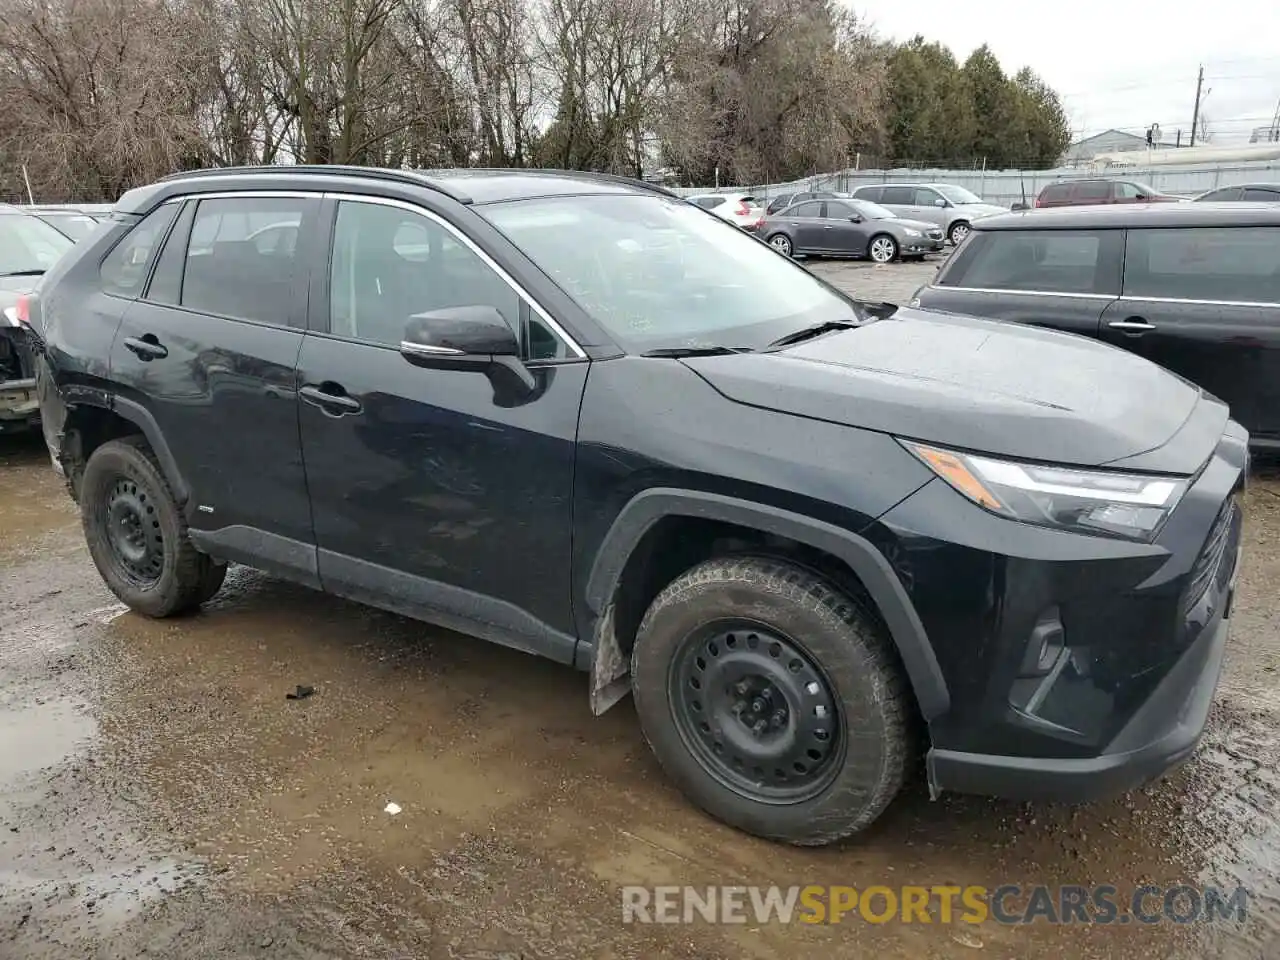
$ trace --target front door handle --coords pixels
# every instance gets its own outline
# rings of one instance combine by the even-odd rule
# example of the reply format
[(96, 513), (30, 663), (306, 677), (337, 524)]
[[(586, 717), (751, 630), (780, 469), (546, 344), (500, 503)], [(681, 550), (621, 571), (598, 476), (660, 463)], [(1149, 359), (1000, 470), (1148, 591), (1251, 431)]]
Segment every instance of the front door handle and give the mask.
[(1110, 328), (1119, 330), (1128, 333), (1141, 333), (1156, 329), (1155, 325), (1150, 323), (1141, 317), (1129, 317), (1122, 320), (1111, 321), (1108, 325)]
[(306, 385), (299, 389), (299, 396), (306, 402), (318, 407), (327, 415), (336, 416), (359, 413), (362, 409), (362, 405), (356, 398), (349, 396), (341, 386), (334, 383), (327, 382), (319, 385)]
[(154, 359), (166, 358), (168, 354), (167, 348), (163, 346), (153, 334), (146, 334), (139, 338), (129, 337), (124, 339), (123, 343), (125, 347), (136, 355), (140, 360), (147, 361)]

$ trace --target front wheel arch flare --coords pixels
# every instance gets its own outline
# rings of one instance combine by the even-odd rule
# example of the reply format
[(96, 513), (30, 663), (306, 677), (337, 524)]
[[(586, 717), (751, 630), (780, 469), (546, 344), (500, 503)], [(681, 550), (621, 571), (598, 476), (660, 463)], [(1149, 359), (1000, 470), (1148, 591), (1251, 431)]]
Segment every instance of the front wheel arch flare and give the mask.
[(926, 723), (947, 712), (950, 706), (949, 692), (942, 671), (918, 614), (888, 560), (868, 539), (833, 525), (772, 506), (701, 491), (672, 488), (655, 488), (638, 493), (621, 511), (602, 542), (586, 586), (586, 603), (597, 619), (605, 613), (617, 591), (629, 556), (653, 524), (670, 515), (717, 520), (788, 538), (833, 556), (844, 563), (856, 575), (884, 620), (906, 672), (920, 713)]

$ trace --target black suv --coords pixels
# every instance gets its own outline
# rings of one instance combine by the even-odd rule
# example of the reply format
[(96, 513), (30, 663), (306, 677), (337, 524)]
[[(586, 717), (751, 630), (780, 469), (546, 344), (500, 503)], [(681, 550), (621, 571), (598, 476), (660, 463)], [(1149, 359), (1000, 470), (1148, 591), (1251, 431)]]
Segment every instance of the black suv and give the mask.
[(1192, 381), (1227, 402), (1234, 416), (1249, 430), (1254, 447), (1280, 449), (1280, 206), (1268, 204), (1191, 203), (1165, 206), (1095, 207), (1013, 213), (975, 221), (971, 238), (916, 295), (911, 305), (1053, 328), (1097, 338), (1140, 355)]
[(80, 506), (91, 555), (111, 590), (138, 612), (162, 617), (195, 607), (218, 591), (229, 560), (588, 670), (596, 713), (632, 691), (643, 732), (664, 767), (693, 800), (726, 821), (768, 838), (820, 844), (866, 827), (893, 798), (923, 744), (930, 788), (1071, 800), (1132, 786), (1188, 755), (1201, 734), (1220, 669), (1236, 567), (1248, 438), (1221, 403), (1144, 360), (1097, 343), (1030, 328), (856, 302), (732, 226), (654, 186), (600, 176), (524, 171), (397, 172), (334, 167), (229, 170), (182, 175), (124, 195), (111, 221), (61, 262), (29, 305), (47, 443)]

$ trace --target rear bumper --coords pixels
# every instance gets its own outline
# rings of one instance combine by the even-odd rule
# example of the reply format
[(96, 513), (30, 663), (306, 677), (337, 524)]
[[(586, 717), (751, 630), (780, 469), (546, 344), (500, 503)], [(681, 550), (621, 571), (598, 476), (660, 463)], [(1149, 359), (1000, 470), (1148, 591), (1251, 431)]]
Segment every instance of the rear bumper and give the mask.
[(1230, 622), (1225, 615), (1186, 652), (1133, 717), (1100, 755), (1088, 758), (1045, 758), (1001, 756), (932, 749), (926, 757), (931, 792), (952, 791), (993, 795), (1011, 799), (1083, 802), (1113, 796), (1152, 780), (1191, 755), (1203, 734), (1222, 666)]

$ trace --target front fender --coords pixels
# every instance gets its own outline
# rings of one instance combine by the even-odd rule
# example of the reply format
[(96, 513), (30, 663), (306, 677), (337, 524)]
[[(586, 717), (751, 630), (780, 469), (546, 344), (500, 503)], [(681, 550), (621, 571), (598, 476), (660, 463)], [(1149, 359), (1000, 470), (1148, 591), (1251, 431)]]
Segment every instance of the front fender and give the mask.
[(903, 662), (920, 710), (926, 722), (948, 711), (950, 700), (945, 680), (920, 618), (888, 561), (870, 541), (841, 527), (772, 506), (701, 491), (671, 488), (652, 488), (638, 494), (626, 504), (609, 529), (595, 558), (586, 588), (586, 602), (596, 617), (597, 626), (592, 667), (592, 706), (599, 713), (618, 699), (611, 695), (622, 677), (610, 675), (625, 667), (612, 628), (611, 603), (629, 557), (649, 529), (664, 517), (683, 516), (731, 523), (794, 540), (842, 560), (854, 572), (878, 608)]

